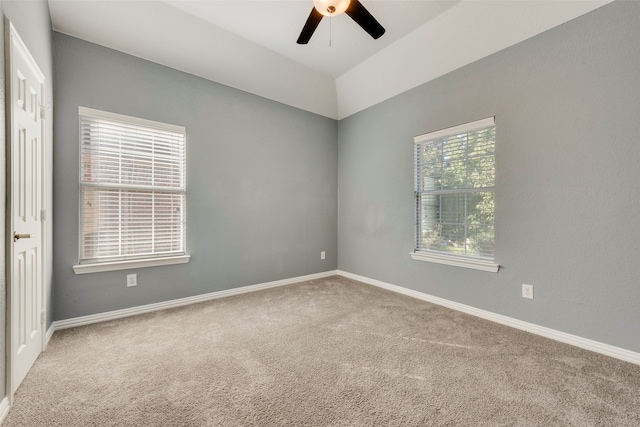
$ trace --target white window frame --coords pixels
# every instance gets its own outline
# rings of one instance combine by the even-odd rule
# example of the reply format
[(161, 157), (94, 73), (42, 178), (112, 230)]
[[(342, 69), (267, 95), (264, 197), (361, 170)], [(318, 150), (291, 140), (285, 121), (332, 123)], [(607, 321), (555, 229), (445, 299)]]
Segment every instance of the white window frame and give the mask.
[[(451, 254), (432, 250), (418, 249), (418, 240), (421, 232), (419, 199), (418, 194), (418, 188), (416, 164), (414, 158), (415, 188), (415, 225), (416, 229), (414, 242), (416, 248), (410, 255), (413, 260), (425, 261), (430, 262), (485, 271), (492, 272), (498, 272), (499, 266), (494, 259), (480, 258), (467, 255)], [(415, 147), (425, 142), (445, 137), (490, 127), (495, 125), (495, 118), (491, 117), (484, 119), (416, 136), (414, 139), (414, 154), (415, 152)]]
[[(99, 259), (82, 260), (83, 244), (82, 226), (83, 210), (82, 203), (79, 203), (79, 264), (73, 266), (75, 274), (81, 274), (137, 268), (188, 263), (191, 257), (186, 252), (186, 213), (183, 206), (182, 210), (183, 222), (182, 246), (184, 251), (161, 254), (149, 254), (113, 259)], [(131, 125), (183, 134), (186, 139), (186, 131), (184, 127), (108, 112), (80, 106), (78, 110), (79, 117), (88, 117), (113, 121)], [(80, 192), (79, 196), (81, 201), (84, 186), (82, 182), (82, 158), (80, 158), (79, 182)], [(179, 191), (186, 196), (186, 186)], [(80, 151), (82, 143), (82, 136), (80, 132)]]

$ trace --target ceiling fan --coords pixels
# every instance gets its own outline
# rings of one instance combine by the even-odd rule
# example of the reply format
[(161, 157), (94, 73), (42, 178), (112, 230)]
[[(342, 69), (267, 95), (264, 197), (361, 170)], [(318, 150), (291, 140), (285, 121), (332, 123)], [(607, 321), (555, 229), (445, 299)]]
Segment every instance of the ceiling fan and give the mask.
[(298, 44), (307, 44), (324, 15), (325, 16), (333, 17), (342, 13), (346, 13), (372, 37), (376, 40), (385, 33), (385, 30), (380, 24), (358, 0), (313, 0), (314, 6), (301, 32), (297, 41)]

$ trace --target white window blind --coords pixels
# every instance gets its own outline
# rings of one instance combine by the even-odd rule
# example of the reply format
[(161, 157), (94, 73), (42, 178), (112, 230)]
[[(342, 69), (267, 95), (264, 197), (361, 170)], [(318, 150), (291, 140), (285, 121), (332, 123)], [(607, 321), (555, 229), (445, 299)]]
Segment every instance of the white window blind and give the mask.
[(415, 186), (416, 208), (416, 251), (432, 251), (459, 256), (493, 259), (495, 238), (494, 233), (495, 146), (495, 123), (493, 117), (471, 123), (415, 137)]
[(80, 201), (81, 205), (80, 244), (80, 263), (124, 260), (185, 254), (185, 129), (181, 127), (80, 107)]

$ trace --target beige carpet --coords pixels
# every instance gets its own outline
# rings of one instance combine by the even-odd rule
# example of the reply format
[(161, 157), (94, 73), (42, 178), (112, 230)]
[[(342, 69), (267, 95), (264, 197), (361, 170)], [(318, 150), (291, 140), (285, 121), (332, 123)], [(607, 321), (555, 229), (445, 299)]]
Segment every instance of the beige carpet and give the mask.
[(57, 332), (20, 387), (4, 426), (457, 426), (548, 426), (555, 425), (640, 426), (640, 366), (619, 361), (340, 277), (332, 277), (160, 312)]

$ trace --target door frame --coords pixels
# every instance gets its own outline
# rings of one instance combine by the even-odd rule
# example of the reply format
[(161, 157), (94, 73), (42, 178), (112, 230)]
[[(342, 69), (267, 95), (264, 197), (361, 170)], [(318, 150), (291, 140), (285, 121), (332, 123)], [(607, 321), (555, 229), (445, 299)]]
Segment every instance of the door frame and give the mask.
[(15, 310), (13, 306), (13, 233), (13, 173), (14, 169), (13, 160), (13, 148), (14, 132), (12, 95), (13, 95), (12, 67), (14, 60), (14, 48), (20, 48), (36, 68), (41, 80), (41, 91), (42, 95), (40, 101), (42, 154), (41, 165), (41, 231), (40, 235), (41, 243), (41, 253), (40, 272), (42, 279), (40, 285), (41, 309), (39, 326), (41, 330), (40, 352), (44, 352), (47, 342), (46, 320), (47, 300), (45, 281), (48, 277), (46, 273), (47, 268), (47, 226), (46, 222), (48, 183), (46, 172), (47, 157), (46, 142), (45, 89), (45, 78), (38, 65), (10, 20), (5, 18), (5, 40), (4, 44), (5, 54), (5, 100), (6, 130), (5, 134), (6, 154), (6, 218), (5, 241), (6, 257), (5, 261), (6, 293), (6, 373), (5, 377), (6, 395), (9, 399), (9, 405), (13, 404), (14, 367), (13, 328), (13, 314)]

